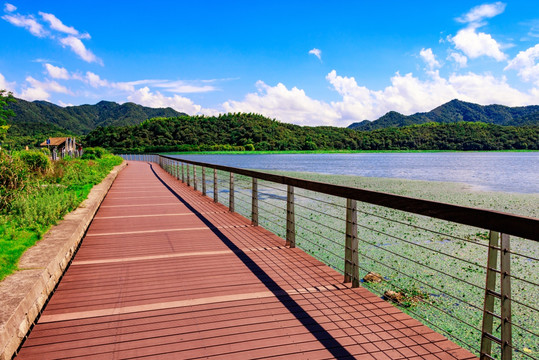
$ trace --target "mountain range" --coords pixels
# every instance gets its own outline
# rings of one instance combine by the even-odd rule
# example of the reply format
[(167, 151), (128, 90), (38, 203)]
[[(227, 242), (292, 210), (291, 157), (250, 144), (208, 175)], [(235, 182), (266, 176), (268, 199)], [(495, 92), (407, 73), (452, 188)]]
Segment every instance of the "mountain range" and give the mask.
[(539, 124), (539, 106), (537, 105), (518, 107), (509, 107), (501, 105), (490, 105), (484, 106), (455, 99), (434, 109), (429, 112), (417, 113), (407, 116), (394, 111), (391, 111), (374, 121), (365, 120), (351, 124), (348, 128), (363, 131), (367, 131), (392, 127), (401, 127), (432, 122), (440, 123), (471, 122), (481, 122), (491, 124), (506, 126), (512, 126), (535, 125)]
[(31, 102), (21, 99), (16, 99), (16, 103), (10, 103), (9, 107), (14, 111), (15, 116), (9, 120), (10, 124), (16, 127), (28, 126), (32, 128), (50, 128), (51, 131), (56, 131), (60, 128), (69, 133), (80, 135), (87, 133), (99, 126), (119, 126), (136, 125), (147, 119), (157, 117), (175, 117), (186, 115), (171, 108), (151, 108), (128, 102), (123, 104), (107, 101), (101, 101), (94, 105), (89, 105), (69, 106), (63, 107), (44, 101), (35, 101)]

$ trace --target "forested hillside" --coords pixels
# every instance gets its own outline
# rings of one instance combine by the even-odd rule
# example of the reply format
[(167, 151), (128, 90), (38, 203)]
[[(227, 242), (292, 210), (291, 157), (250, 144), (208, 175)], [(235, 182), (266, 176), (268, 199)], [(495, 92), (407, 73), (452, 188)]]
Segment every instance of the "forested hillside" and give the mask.
[(222, 115), (217, 117), (187, 116), (172, 118), (157, 118), (146, 121), (139, 125), (122, 127), (100, 127), (88, 134), (85, 141), (90, 146), (103, 146), (117, 152), (146, 152), (214, 150), (250, 149), (261, 150), (327, 150), (338, 149), (361, 150), (478, 150), (539, 149), (539, 126), (503, 126), (481, 123), (460, 122), (447, 124), (430, 123), (397, 128), (390, 128), (371, 131), (358, 131), (345, 128), (327, 127), (305, 127), (284, 123), (266, 118), (260, 115), (239, 113)]
[(62, 107), (45, 101), (39, 101), (29, 102), (22, 99), (16, 99), (16, 102), (9, 104), (9, 108), (15, 113), (14, 117), (10, 119), (9, 123), (16, 127), (23, 128), (30, 124), (37, 124), (54, 125), (59, 127), (70, 133), (79, 134), (85, 134), (99, 126), (121, 126), (136, 125), (147, 119), (157, 117), (173, 117), (185, 115), (170, 108), (151, 108), (131, 103), (118, 104), (114, 102), (102, 101), (94, 105), (86, 105)]
[(498, 125), (509, 126), (534, 125), (539, 125), (539, 106), (510, 107), (499, 105), (493, 105), (483, 106), (458, 100), (453, 100), (425, 113), (418, 113), (408, 116), (406, 116), (394, 111), (389, 112), (375, 121), (370, 121), (366, 120), (361, 122), (351, 124), (348, 128), (359, 130), (372, 130), (393, 127), (400, 127), (427, 123), (432, 122), (440, 123), (469, 122), (480, 122)]

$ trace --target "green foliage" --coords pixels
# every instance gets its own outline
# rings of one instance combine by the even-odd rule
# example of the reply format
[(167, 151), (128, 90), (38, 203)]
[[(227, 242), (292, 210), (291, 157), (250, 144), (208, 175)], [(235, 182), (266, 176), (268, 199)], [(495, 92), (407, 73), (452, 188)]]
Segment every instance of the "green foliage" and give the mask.
[(88, 147), (84, 149), (84, 152), (82, 158), (85, 159), (98, 159), (102, 158), (105, 154), (108, 154), (108, 151), (101, 147)]
[(11, 157), (5, 150), (0, 150), (0, 211), (8, 207), (12, 200), (28, 186), (29, 181), (28, 176), (29, 171), (23, 162), (18, 158)]
[(7, 120), (16, 114), (11, 109), (7, 107), (9, 102), (10, 103), (16, 102), (11, 92), (6, 92), (6, 90), (0, 89), (0, 141), (4, 139), (9, 127), (7, 124)]
[(137, 124), (149, 118), (162, 116), (167, 117), (185, 115), (170, 108), (154, 109), (131, 103), (118, 104), (114, 102), (102, 101), (94, 105), (85, 105), (61, 107), (45, 101), (39, 101), (29, 102), (21, 99), (17, 99), (17, 103), (10, 105), (10, 109), (17, 115), (13, 120), (13, 125), (24, 124), (31, 124), (41, 126), (51, 126), (62, 129), (66, 133), (79, 135), (87, 133), (99, 126), (124, 126)]
[(44, 152), (37, 150), (33, 151), (22, 151), (16, 154), (28, 168), (31, 172), (38, 172), (44, 175), (51, 166), (51, 162), (48, 156)]
[(148, 120), (139, 125), (124, 127), (100, 127), (88, 134), (85, 139), (86, 143), (91, 146), (102, 146), (114, 152), (138, 152), (223, 151), (249, 149), (251, 144), (259, 151), (332, 150), (505, 150), (518, 149), (539, 150), (539, 125), (515, 127), (480, 123), (461, 122), (444, 124), (432, 123), (395, 128), (395, 127), (369, 131), (357, 131), (350, 129), (331, 127), (305, 127), (280, 122), (255, 114), (236, 113), (220, 115), (216, 117), (194, 116), (185, 116), (174, 118), (159, 118)]
[(34, 245), (48, 229), (66, 214), (76, 208), (87, 196), (92, 187), (103, 179), (113, 167), (123, 162), (121, 158), (105, 153), (98, 160), (87, 160), (67, 158), (54, 162), (46, 174), (32, 172), (26, 163), (22, 161), (20, 156), (11, 156), (5, 152), (0, 152), (0, 200), (3, 205), (0, 209), (0, 280), (16, 270), (18, 261), (23, 252), (29, 247)]

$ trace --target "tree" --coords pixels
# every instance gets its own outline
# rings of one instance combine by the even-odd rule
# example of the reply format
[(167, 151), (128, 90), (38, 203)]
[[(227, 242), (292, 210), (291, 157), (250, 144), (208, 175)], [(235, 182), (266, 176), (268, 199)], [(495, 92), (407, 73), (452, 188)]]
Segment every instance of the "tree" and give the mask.
[(9, 117), (15, 116), (13, 110), (7, 108), (8, 103), (12, 102), (16, 102), (11, 92), (7, 92), (6, 90), (0, 89), (0, 142), (4, 139), (8, 129), (9, 129), (9, 125), (7, 125), (7, 121)]

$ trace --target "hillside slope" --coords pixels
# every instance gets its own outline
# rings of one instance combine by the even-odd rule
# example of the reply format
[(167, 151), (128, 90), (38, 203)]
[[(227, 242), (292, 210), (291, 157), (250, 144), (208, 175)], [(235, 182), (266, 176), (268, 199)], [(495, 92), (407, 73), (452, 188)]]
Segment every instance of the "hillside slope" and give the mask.
[(400, 127), (427, 123), (431, 122), (442, 123), (453, 123), (462, 121), (467, 122), (481, 122), (491, 124), (506, 126), (539, 125), (539, 105), (519, 107), (509, 107), (501, 105), (492, 105), (484, 106), (472, 103), (465, 102), (455, 99), (434, 109), (429, 112), (412, 114), (408, 116), (392, 111), (373, 121), (364, 120), (364, 121), (351, 124), (348, 128), (365, 131), (380, 129), (391, 127)]

